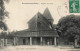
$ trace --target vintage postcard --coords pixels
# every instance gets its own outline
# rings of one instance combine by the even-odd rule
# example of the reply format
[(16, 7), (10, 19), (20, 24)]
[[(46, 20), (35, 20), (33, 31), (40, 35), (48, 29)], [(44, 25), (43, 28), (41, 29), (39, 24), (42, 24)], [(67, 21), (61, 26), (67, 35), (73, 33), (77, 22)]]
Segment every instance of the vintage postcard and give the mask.
[(0, 51), (80, 51), (80, 0), (0, 0)]

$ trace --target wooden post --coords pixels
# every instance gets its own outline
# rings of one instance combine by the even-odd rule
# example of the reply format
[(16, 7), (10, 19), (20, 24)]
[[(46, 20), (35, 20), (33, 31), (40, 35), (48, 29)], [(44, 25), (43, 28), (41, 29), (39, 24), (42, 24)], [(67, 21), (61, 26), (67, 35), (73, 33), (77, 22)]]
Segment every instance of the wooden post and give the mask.
[(1, 39), (1, 48), (4, 48), (4, 39), (5, 38)]
[(32, 45), (32, 37), (30, 37), (30, 45)]
[(7, 39), (5, 39), (5, 44), (7, 47)]
[(42, 46), (42, 41), (43, 41), (41, 36), (40, 38), (41, 44)]
[(16, 37), (16, 45), (18, 45), (18, 37)]
[(14, 45), (16, 45), (16, 38), (14, 36)]
[(56, 47), (56, 37), (54, 37), (54, 44)]

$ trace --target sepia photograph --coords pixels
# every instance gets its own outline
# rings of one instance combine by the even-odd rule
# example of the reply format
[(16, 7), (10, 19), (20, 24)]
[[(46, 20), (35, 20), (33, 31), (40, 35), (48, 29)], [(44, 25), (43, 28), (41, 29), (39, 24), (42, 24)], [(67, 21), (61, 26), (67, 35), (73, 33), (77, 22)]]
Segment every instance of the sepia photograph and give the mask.
[(80, 51), (80, 0), (0, 0), (0, 51)]

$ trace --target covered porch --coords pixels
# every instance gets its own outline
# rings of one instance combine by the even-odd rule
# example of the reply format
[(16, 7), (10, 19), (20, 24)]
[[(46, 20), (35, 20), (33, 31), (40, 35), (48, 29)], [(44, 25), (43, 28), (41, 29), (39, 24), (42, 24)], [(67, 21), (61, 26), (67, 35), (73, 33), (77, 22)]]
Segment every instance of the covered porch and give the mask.
[(56, 47), (57, 43), (56, 40), (57, 42), (57, 37), (14, 37), (14, 45), (55, 45)]
[(47, 30), (43, 31), (20, 31), (15, 33), (14, 42), (14, 46), (15, 44), (20, 45), (57, 45), (57, 38), (59, 37), (56, 31), (50, 30)]

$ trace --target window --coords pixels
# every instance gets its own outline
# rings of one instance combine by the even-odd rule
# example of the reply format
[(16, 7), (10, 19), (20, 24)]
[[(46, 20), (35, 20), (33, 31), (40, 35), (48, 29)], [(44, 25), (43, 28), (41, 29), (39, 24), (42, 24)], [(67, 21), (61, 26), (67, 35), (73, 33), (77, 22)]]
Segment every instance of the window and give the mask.
[(39, 27), (41, 26), (41, 22), (39, 22), (37, 23)]

